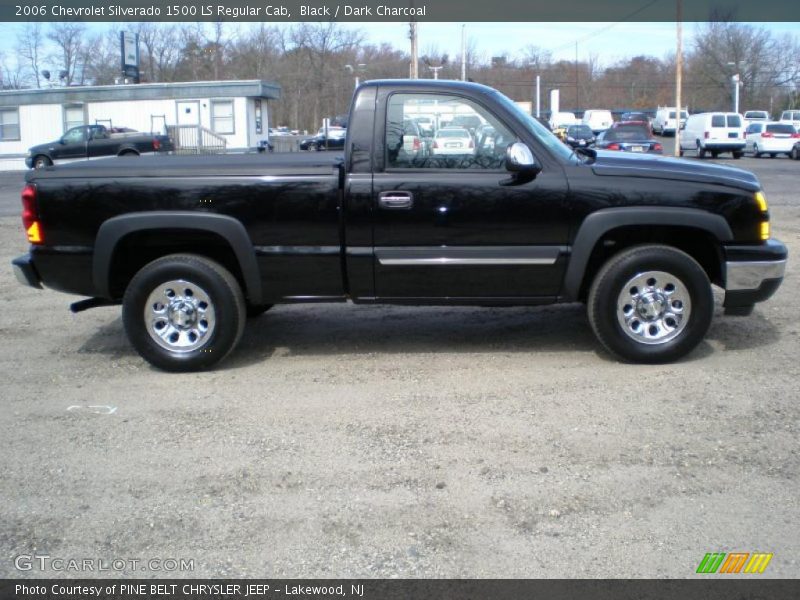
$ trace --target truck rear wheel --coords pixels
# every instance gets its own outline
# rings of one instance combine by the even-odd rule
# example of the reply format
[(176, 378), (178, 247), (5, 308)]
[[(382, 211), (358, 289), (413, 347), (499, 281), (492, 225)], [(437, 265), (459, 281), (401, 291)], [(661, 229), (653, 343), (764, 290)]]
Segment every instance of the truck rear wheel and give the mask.
[(242, 335), (246, 317), (245, 301), (240, 285), (232, 274), (218, 263), (201, 256), (186, 254), (176, 254), (160, 258), (143, 267), (132, 279), (125, 292), (123, 302), (123, 323), (130, 342), (142, 357), (156, 367), (168, 371), (182, 372), (206, 369), (224, 359), (235, 347)]
[(646, 245), (627, 249), (612, 257), (599, 271), (592, 282), (587, 303), (589, 321), (599, 341), (612, 353), (628, 361), (643, 363), (661, 363), (676, 360), (688, 354), (704, 337), (712, 321), (714, 302), (710, 282), (704, 270), (692, 257), (671, 246)]

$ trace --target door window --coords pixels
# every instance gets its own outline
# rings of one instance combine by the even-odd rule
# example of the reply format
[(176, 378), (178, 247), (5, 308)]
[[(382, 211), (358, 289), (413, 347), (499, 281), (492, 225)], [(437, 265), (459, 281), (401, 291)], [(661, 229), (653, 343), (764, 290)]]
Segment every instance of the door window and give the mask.
[(80, 127), (69, 130), (63, 137), (65, 143), (70, 144), (75, 144), (84, 142), (86, 138), (86, 132), (83, 127)]
[(510, 130), (494, 115), (482, 107), (464, 98), (440, 94), (395, 94), (390, 97), (387, 108), (386, 137), (386, 164), (388, 168), (431, 169), (504, 169), (506, 147), (517, 139)]

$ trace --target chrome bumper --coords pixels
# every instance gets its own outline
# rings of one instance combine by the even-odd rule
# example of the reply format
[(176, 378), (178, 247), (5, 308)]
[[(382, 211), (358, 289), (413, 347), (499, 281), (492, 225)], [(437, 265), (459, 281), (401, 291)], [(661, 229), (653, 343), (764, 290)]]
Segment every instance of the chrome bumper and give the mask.
[(783, 279), (786, 265), (786, 259), (775, 261), (758, 261), (736, 262), (726, 262), (726, 283), (725, 287), (726, 291), (754, 290), (759, 289), (764, 281), (768, 280)]

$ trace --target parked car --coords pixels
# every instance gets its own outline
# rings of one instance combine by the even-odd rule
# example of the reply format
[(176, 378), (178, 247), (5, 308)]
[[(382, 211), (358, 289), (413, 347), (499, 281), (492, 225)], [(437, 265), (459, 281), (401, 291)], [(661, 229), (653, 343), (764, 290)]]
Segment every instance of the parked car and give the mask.
[(435, 121), (434, 117), (423, 115), (413, 117), (413, 119), (417, 124), (424, 137), (433, 137), (435, 129)]
[[(86, 296), (71, 305), (74, 312), (121, 303), (122, 323), (131, 346), (153, 366), (174, 372), (208, 369), (230, 354), (241, 338), (247, 319), (278, 303), (333, 302), (502, 306), (584, 302), (589, 323), (601, 345), (627, 362), (662, 363), (683, 358), (702, 341), (716, 314), (713, 284), (724, 290), (724, 314), (745, 315), (780, 288), (787, 261), (787, 246), (770, 236), (770, 214), (761, 184), (753, 173), (720, 165), (618, 152), (572, 152), (507, 97), (481, 84), (437, 80), (387, 80), (362, 83), (354, 94), (345, 158), (329, 153), (144, 157), (134, 160), (105, 159), (28, 172), (22, 195), (22, 224), (27, 250), (12, 261), (15, 276), (24, 285)], [(396, 145), (396, 128), (385, 125), (400, 120), (423, 94), (445, 104), (473, 104), (508, 142), (497, 160), (432, 161), (432, 168), (385, 169), (387, 146)], [(62, 326), (48, 329), (49, 342), (59, 348), (74, 338)], [(745, 337), (761, 324), (729, 324), (725, 335)], [(102, 334), (113, 343), (123, 328), (114, 325)], [(334, 318), (324, 318), (315, 327), (338, 326)], [(29, 327), (49, 326), (32, 313)], [(584, 343), (569, 326), (570, 343)], [(373, 335), (386, 335), (377, 322)]]
[(141, 133), (129, 128), (108, 129), (102, 125), (86, 125), (70, 128), (59, 140), (31, 147), (24, 161), (29, 168), (43, 168), (60, 162), (114, 156), (136, 156), (149, 153), (164, 153), (174, 151), (174, 142), (168, 135)]
[(611, 128), (601, 133), (597, 138), (595, 142), (595, 147), (599, 150), (608, 150), (640, 153), (663, 154), (663, 147), (661, 143), (654, 139), (646, 127), (639, 125), (628, 125), (621, 127)]
[(611, 113), (609, 110), (599, 109), (591, 109), (585, 111), (582, 119), (582, 123), (589, 126), (595, 134), (610, 128), (613, 123), (613, 118)]
[(549, 122), (549, 129), (563, 140), (563, 136), (568, 126), (580, 123), (573, 112), (555, 112), (551, 114)]
[(800, 110), (787, 110), (782, 112), (781, 117), (779, 121), (781, 123), (787, 123), (793, 125), (796, 129), (800, 130)]
[(467, 130), (470, 134), (474, 133), (476, 129), (484, 123), (478, 115), (457, 115), (449, 122), (448, 127), (460, 127)]
[(423, 158), (427, 156), (429, 152), (428, 146), (424, 135), (415, 119), (404, 119), (403, 124), (403, 128), (402, 147), (400, 151), (407, 159), (412, 160), (418, 158)]
[(686, 123), (689, 117), (687, 108), (681, 109), (680, 114), (680, 126), (677, 121), (677, 111), (675, 107), (666, 107), (658, 106), (652, 125), (653, 133), (661, 135), (674, 135), (677, 129), (683, 127)]
[(790, 155), (794, 146), (800, 135), (792, 125), (785, 123), (771, 123), (758, 122), (748, 125), (745, 132), (746, 139), (745, 151), (752, 153), (754, 157), (758, 158), (767, 153), (772, 159), (779, 154)]
[(726, 112), (693, 113), (688, 119), (679, 139), (679, 152), (682, 157), (686, 151), (695, 151), (697, 158), (704, 158), (708, 152), (715, 158), (721, 153), (730, 152), (735, 160), (744, 156), (745, 142), (742, 118), (738, 113)]
[(325, 129), (321, 128), (314, 137), (301, 140), (299, 146), (301, 150), (315, 151), (326, 150), (340, 150), (344, 148), (347, 130), (339, 127), (329, 127), (327, 130), (327, 138), (325, 133)]
[(432, 144), (431, 153), (435, 155), (470, 154), (474, 153), (474, 141), (469, 131), (462, 127), (448, 127), (437, 130)]
[(588, 147), (595, 143), (596, 137), (588, 125), (578, 124), (568, 126), (565, 130), (564, 141), (566, 144), (574, 148), (581, 147)]
[(768, 111), (756, 110), (752, 110), (744, 112), (743, 119), (746, 127), (747, 126), (755, 122), (767, 122), (771, 120), (770, 115)]
[(644, 126), (652, 135), (652, 123), (646, 114), (641, 112), (627, 112), (622, 114), (619, 120), (612, 125), (612, 127), (629, 124)]

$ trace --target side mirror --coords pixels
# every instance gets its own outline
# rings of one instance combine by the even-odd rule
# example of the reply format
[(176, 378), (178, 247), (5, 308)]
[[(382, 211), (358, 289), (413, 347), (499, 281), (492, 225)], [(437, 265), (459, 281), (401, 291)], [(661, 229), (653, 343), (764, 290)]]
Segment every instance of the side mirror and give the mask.
[(501, 181), (500, 185), (516, 185), (526, 183), (534, 179), (541, 169), (527, 145), (521, 142), (515, 142), (508, 145), (505, 159), (506, 169), (512, 174), (510, 178)]
[(64, 137), (61, 137), (59, 140), (59, 144), (65, 145), (64, 144), (66, 143)]

